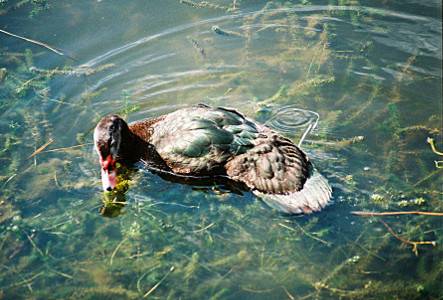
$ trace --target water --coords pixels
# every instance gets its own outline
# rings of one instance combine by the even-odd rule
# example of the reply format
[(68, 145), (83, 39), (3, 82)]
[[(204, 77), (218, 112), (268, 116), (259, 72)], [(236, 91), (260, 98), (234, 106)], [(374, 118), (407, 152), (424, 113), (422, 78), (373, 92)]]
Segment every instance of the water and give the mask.
[[(61, 1), (15, 6), (17, 1), (8, 1), (1, 5), (0, 29), (62, 49), (62, 56), (47, 48), (1, 33), (0, 204), (0, 299), (68, 298), (113, 299), (139, 298), (228, 299), (428, 298), (441, 298), (441, 217), (415, 214), (374, 217), (357, 216), (352, 211), (396, 212), (403, 211), (441, 212), (442, 174), (433, 161), (441, 160), (425, 140), (430, 136), (441, 151), (441, 1), (405, 1), (396, 4), (367, 1), (301, 1), (282, 2), (252, 1), (168, 1)], [(288, 216), (271, 209), (249, 192), (230, 191), (221, 183), (185, 185), (166, 180), (142, 168), (130, 174), (131, 181), (124, 203), (108, 206), (103, 214), (99, 165), (91, 144), (93, 129), (102, 116), (117, 112), (133, 123), (198, 103), (233, 107), (285, 134), (297, 143), (308, 128), (316, 127), (305, 136), (301, 146), (334, 187), (333, 202), (320, 213), (304, 216)], [(48, 142), (41, 153), (28, 157)], [(426, 242), (436, 241), (438, 248)], [(404, 241), (424, 242), (416, 245)]]

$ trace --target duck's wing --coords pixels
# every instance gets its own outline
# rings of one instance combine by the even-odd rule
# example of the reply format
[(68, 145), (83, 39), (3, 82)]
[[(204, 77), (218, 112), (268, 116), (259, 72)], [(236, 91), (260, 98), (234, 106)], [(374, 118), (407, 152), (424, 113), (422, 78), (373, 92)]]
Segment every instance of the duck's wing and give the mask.
[(181, 109), (168, 115), (162, 120), (152, 126), (153, 132), (150, 138), (150, 142), (169, 167), (177, 174), (213, 174), (218, 170), (224, 170), (224, 165), (235, 155), (244, 153), (254, 146), (253, 141), (259, 133), (257, 127), (246, 119), (241, 113), (231, 109), (210, 107), (205, 105)]
[(263, 192), (281, 194), (289, 193), (301, 190), (309, 174), (309, 167), (310, 163), (303, 152), (289, 140), (269, 129), (266, 128), (255, 141), (256, 145), (246, 153), (236, 157), (227, 164), (227, 173), (232, 179), (244, 181), (250, 187)]
[(326, 179), (316, 170), (303, 152), (294, 144), (289, 140), (272, 130), (260, 124), (261, 128), (259, 137), (255, 140), (256, 146), (245, 153), (237, 156), (226, 164), (226, 168), (228, 176), (237, 181), (244, 182), (257, 195), (263, 198), (269, 205), (287, 213), (306, 213), (319, 210), (324, 207), (331, 197), (331, 189)]

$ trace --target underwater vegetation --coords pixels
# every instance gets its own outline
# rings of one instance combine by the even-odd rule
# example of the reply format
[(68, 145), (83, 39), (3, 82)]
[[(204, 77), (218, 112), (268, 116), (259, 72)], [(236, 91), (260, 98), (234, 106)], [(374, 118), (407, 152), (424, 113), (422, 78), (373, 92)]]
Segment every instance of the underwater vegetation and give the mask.
[(27, 7), (24, 9), (30, 9), (29, 13), (28, 11), (28, 16), (32, 18), (37, 16), (41, 11), (47, 10), (51, 7), (50, 2), (52, 1), (46, 0), (23, 0), (19, 1), (9, 0), (3, 0), (1, 1), (0, 2), (0, 15), (4, 15), (10, 11), (10, 10), (19, 9), (23, 7)]
[[(300, 140), (304, 131), (282, 116), (295, 108), (317, 112), (320, 117), (317, 128), (305, 137), (302, 146), (334, 188), (334, 203), (321, 213), (300, 217), (285, 216), (271, 209), (249, 193), (228, 193), (223, 185), (199, 187), (171, 183), (144, 170), (127, 170), (117, 195), (101, 196), (97, 158), (92, 151), (92, 129), (107, 112), (100, 109), (100, 101), (110, 101), (121, 116), (130, 116), (171, 103), (171, 93), (160, 93), (148, 98), (142, 80), (134, 80), (117, 94), (110, 97), (111, 85), (94, 88), (97, 81), (120, 70), (118, 63), (106, 60), (96, 65), (80, 64), (66, 56), (63, 64), (54, 67), (40, 64), (40, 58), (52, 51), (44, 47), (20, 40), (23, 47), (16, 51), (0, 45), (0, 288), (0, 299), (80, 299), (338, 299), (442, 299), (442, 161), (441, 76), (425, 73), (430, 58), (419, 51), (397, 54), (385, 50), (375, 37), (393, 30), (386, 25), (384, 13), (396, 8), (382, 0), (378, 9), (366, 8), (367, 2), (341, 0), (319, 1), (252, 1), (259, 9), (242, 14), (250, 3), (246, 1), (226, 0), (198, 1), (176, 0), (168, 2), (171, 8), (183, 10), (190, 15), (206, 12), (232, 17), (201, 25), (205, 27), (184, 32), (179, 41), (174, 41), (184, 59), (208, 72), (193, 73), (178, 81), (153, 78), (153, 91), (182, 87), (198, 82), (205, 88), (177, 90), (180, 105), (206, 101), (211, 105), (234, 106), (246, 114), (279, 130), (295, 141)], [(0, 16), (22, 9), (26, 16), (37, 18), (46, 11), (57, 14), (53, 1), (0, 1)], [(74, 96), (60, 87), (74, 81), (80, 91)], [(298, 10), (321, 5), (331, 5), (330, 9)], [(371, 30), (353, 37), (369, 24), (376, 24)], [(369, 69), (368, 76), (358, 75)]]

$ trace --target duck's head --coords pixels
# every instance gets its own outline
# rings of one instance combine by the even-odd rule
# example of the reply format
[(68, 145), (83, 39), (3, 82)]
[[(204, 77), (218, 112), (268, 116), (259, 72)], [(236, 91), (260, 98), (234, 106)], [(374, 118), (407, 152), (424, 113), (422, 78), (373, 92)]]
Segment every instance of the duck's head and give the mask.
[(122, 118), (117, 115), (110, 115), (103, 118), (96, 127), (94, 133), (94, 143), (96, 151), (99, 155), (102, 179), (102, 183), (104, 191), (109, 191), (113, 190), (116, 184), (117, 171), (116, 170), (116, 163), (121, 159), (122, 137), (130, 131), (126, 122)]

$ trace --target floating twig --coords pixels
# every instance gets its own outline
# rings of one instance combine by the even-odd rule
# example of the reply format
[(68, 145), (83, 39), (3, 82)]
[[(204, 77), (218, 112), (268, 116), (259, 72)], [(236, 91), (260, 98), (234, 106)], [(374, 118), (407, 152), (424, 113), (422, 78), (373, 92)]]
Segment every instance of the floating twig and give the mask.
[(10, 176), (5, 182), (1, 188), (2, 190), (6, 185), (9, 181), (11, 181), (16, 175), (17, 177), (17, 174), (13, 174), (15, 175)]
[(272, 289), (258, 290), (251, 289), (246, 287), (242, 287), (242, 290), (252, 293), (259, 294), (265, 293), (269, 293), (272, 292)]
[(49, 141), (44, 144), (44, 145), (39, 148), (33, 153), (29, 156), (26, 158), (28, 159), (38, 154), (49, 145), (54, 141), (52, 138), (48, 140)]
[(432, 151), (438, 155), (439, 155), (443, 156), (443, 153), (436, 150), (435, 146), (434, 145), (434, 141), (433, 139), (428, 137), (427, 140), (428, 143), (430, 144)]
[(162, 265), (158, 264), (156, 265), (155, 265), (148, 271), (143, 274), (138, 280), (136, 285), (137, 287), (137, 289), (140, 294), (142, 293), (141, 290), (140, 283), (143, 278), (148, 274), (154, 270), (160, 267)]
[(113, 261), (113, 259), (115, 255), (124, 242), (128, 239), (126, 238), (124, 238), (117, 246), (112, 255), (111, 254), (110, 262), (110, 266), (112, 265)]
[(290, 294), (288, 290), (287, 290), (285, 286), (282, 285), (283, 290), (284, 290), (287, 295), (291, 300), (295, 300), (295, 297)]
[[(436, 150), (435, 146), (434, 145), (434, 141), (433, 139), (428, 137), (427, 140), (428, 143), (430, 144), (432, 151), (438, 155), (443, 156), (443, 153)], [(441, 164), (443, 161), (434, 161), (435, 163), (436, 168), (442, 169), (443, 167)]]
[(434, 245), (432, 246), (436, 247), (436, 242), (434, 241), (414, 241), (406, 240), (400, 237), (396, 234), (394, 232), (384, 221), (379, 218), (377, 218), (390, 232), (394, 237), (401, 241), (405, 243), (412, 244), (413, 246), (412, 253), (413, 251), (415, 255), (418, 256), (417, 244), (418, 245), (427, 244)]
[[(66, 55), (64, 50), (57, 48), (41, 42), (23, 37), (6, 31), (1, 29), (0, 28), (0, 32), (26, 41), (29, 42), (42, 46), (62, 56), (66, 56), (72, 59), (73, 58), (68, 55)], [(62, 51), (64, 52), (61, 52)]]
[(43, 253), (34, 242), (30, 236), (24, 231), (23, 231), (26, 235), (28, 239), (36, 250), (37, 250), (42, 257), (46, 256)]
[(78, 145), (67, 147), (54, 149), (42, 151), (39, 153), (44, 153), (60, 151), (68, 150), (76, 148), (81, 147), (88, 145), (92, 145), (94, 143), (90, 142), (88, 143), (86, 143)]
[[(436, 170), (430, 174), (413, 185), (414, 187), (424, 182), (433, 176), (437, 174), (440, 174), (440, 170)], [(443, 168), (443, 166), (439, 166), (438, 161), (435, 161), (436, 167), (440, 169)]]
[(151, 294), (161, 283), (165, 280), (174, 269), (175, 268), (173, 265), (160, 281), (151, 288), (143, 297), (144, 298), (145, 298)]
[(355, 211), (350, 213), (363, 216), (377, 216), (392, 215), (396, 215), (415, 214), (422, 215), (439, 216), (443, 216), (443, 213), (415, 211), (409, 211), (391, 212), (365, 212)]
[(34, 275), (27, 279), (25, 279), (19, 282), (15, 282), (9, 286), (18, 286), (22, 285), (27, 284), (45, 273), (45, 271), (42, 271), (40, 272), (39, 273)]
[[(424, 212), (418, 211), (408, 211), (404, 212), (383, 212), (379, 213), (373, 212), (351, 212), (354, 214), (364, 216), (373, 216), (394, 215), (417, 214), (420, 215), (439, 216), (443, 216), (443, 213)], [(408, 244), (412, 244), (413, 246), (412, 253), (413, 251), (416, 256), (418, 256), (418, 254), (417, 245), (428, 244), (432, 245), (436, 248), (436, 242), (434, 241), (412, 241), (404, 239), (400, 237), (390, 228), (388, 224), (381, 219), (377, 218), (389, 231), (394, 237), (403, 242)]]
[(322, 49), (322, 47), (317, 47), (316, 51), (315, 51), (313, 56), (311, 60), (311, 62), (306, 73), (306, 77), (304, 78), (308, 79), (309, 77), (311, 68), (315, 60), (317, 54), (320, 49)]
[(52, 269), (51, 270), (51, 271), (64, 277), (71, 279), (74, 277), (72, 276), (59, 271)]
[(42, 151), (43, 149), (53, 142), (52, 138), (50, 141), (50, 144), (48, 140), (47, 146), (46, 144), (41, 147), (28, 157), (29, 158), (30, 158), (38, 154), (45, 153), (60, 151), (68, 150), (81, 147), (88, 145), (92, 145), (93, 144), (92, 142), (68, 147), (53, 149)]
[[(302, 232), (303, 233), (309, 237), (318, 241), (322, 243), (323, 243), (329, 247), (331, 246), (331, 243), (329, 242), (327, 242), (315, 236), (314, 236), (303, 229), (299, 224), (294, 221), (294, 222), (297, 226)], [(282, 223), (279, 223), (278, 225), (285, 228), (295, 232), (298, 232), (293, 228), (288, 226)]]
[(214, 222), (205, 227), (201, 229), (193, 231), (194, 233), (198, 233), (204, 231), (214, 225)]

